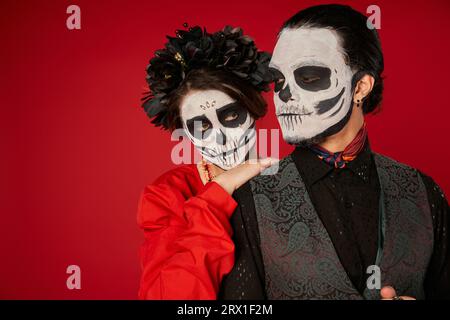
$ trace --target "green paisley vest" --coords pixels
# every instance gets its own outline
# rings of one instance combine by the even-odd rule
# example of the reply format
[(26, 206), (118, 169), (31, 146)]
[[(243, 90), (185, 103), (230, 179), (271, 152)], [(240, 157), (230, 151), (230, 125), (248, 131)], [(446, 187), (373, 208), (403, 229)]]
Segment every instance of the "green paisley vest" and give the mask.
[[(379, 289), (366, 289), (362, 294), (353, 286), (337, 255), (332, 242), (311, 201), (305, 186), (292, 158), (290, 156), (280, 161), (278, 172), (274, 175), (262, 175), (250, 180), (258, 223), (261, 245), (262, 258), (264, 266), (266, 294), (268, 299), (379, 299)], [(381, 189), (380, 206), (380, 235), (377, 261), (373, 261), (381, 270), (381, 287), (388, 285), (394, 286), (398, 295), (406, 295), (424, 299), (423, 282), (432, 251), (433, 243), (433, 229), (429, 205), (425, 187), (417, 171), (384, 156), (374, 154)]]

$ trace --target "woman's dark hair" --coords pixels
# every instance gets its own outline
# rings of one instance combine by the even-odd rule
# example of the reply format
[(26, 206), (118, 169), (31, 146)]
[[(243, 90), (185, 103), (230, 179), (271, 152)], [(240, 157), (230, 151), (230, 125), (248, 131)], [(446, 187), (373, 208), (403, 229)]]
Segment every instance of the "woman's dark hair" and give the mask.
[(167, 109), (167, 115), (168, 129), (173, 130), (178, 128), (182, 128), (182, 123), (180, 115), (180, 109), (183, 98), (191, 91), (202, 90), (218, 90), (224, 92), (233, 99), (239, 102), (250, 114), (255, 120), (264, 116), (267, 111), (267, 104), (265, 100), (257, 89), (246, 81), (240, 79), (230, 72), (220, 70), (208, 69), (198, 69), (189, 72), (182, 84), (173, 92), (169, 96), (166, 103)]
[(281, 31), (287, 28), (292, 29), (296, 29), (303, 26), (307, 27), (328, 28), (335, 30), (342, 40), (342, 44), (349, 65), (356, 73), (352, 81), (353, 86), (352, 91), (356, 84), (365, 74), (369, 74), (375, 79), (374, 86), (370, 94), (364, 99), (362, 108), (364, 113), (368, 114), (379, 108), (382, 99), (383, 85), (382, 73), (384, 69), (384, 63), (380, 40), (377, 32), (375, 28), (369, 29), (367, 25), (367, 17), (349, 6), (334, 4), (313, 6), (299, 12), (284, 23)]

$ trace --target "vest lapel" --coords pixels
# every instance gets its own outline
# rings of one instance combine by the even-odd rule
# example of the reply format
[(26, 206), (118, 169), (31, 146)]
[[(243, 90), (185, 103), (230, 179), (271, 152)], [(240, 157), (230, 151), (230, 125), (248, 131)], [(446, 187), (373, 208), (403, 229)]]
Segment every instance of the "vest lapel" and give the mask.
[(354, 287), (340, 262), (330, 238), (325, 228), (320, 220), (310, 199), (300, 175), (290, 156), (280, 162), (280, 169), (276, 175), (268, 176), (261, 176), (251, 181), (261, 240), (261, 248), (265, 270), (266, 292), (269, 299), (363, 299)]
[[(388, 285), (395, 287), (398, 295), (404, 295), (413, 296), (418, 299), (424, 299), (423, 282), (432, 250), (433, 242), (433, 230), (430, 210), (425, 187), (417, 171), (379, 154), (374, 154), (375, 161), (380, 182), (382, 197), (381, 225), (383, 238), (379, 250), (377, 265), (381, 267), (381, 287)], [(366, 290), (364, 294), (367, 298), (379, 297), (379, 290)]]

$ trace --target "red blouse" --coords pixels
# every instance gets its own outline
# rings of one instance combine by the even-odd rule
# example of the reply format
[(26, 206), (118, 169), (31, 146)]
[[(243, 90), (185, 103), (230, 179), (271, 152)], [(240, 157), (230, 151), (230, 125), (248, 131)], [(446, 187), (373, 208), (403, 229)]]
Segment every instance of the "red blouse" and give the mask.
[(232, 229), (229, 220), (237, 205), (234, 199), (218, 184), (212, 181), (203, 186), (196, 165), (186, 165), (167, 172), (145, 188), (141, 196), (138, 209), (138, 224), (144, 230), (145, 241), (141, 249), (142, 274), (138, 299), (216, 299), (220, 284), (223, 276), (230, 272), (234, 263), (234, 244), (231, 239)]

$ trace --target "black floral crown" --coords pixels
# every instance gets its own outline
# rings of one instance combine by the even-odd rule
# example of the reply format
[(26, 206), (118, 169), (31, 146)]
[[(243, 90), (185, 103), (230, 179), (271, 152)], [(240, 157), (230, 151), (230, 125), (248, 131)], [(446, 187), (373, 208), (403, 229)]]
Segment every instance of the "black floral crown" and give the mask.
[(241, 79), (247, 81), (258, 91), (268, 91), (271, 78), (268, 67), (271, 56), (268, 52), (259, 51), (250, 37), (243, 34), (242, 29), (227, 26), (218, 32), (211, 34), (198, 26), (183, 30), (176, 30), (176, 37), (167, 36), (168, 41), (163, 49), (157, 50), (146, 69), (147, 75), (146, 79), (150, 90), (144, 97), (142, 106), (153, 124), (161, 126), (165, 129), (169, 128), (168, 120), (167, 99), (171, 92), (178, 88), (188, 73), (193, 70), (204, 68), (219, 69), (229, 71)]

